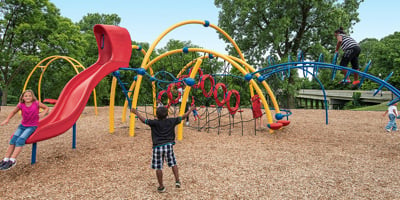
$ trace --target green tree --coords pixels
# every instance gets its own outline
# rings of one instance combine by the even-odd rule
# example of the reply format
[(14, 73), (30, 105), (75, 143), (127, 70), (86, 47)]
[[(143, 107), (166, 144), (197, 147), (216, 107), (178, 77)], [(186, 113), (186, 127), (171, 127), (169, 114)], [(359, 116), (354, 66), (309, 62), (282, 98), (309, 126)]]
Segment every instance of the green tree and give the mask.
[[(338, 1), (331, 0), (323, 1), (316, 0), (294, 1), (288, 1), (272, 0), (268, 1), (250, 0), (215, 0), (215, 5), (221, 9), (219, 16), (219, 26), (227, 32), (240, 47), (250, 64), (260, 66), (264, 65), (266, 60), (267, 55), (275, 55), (281, 58), (285, 58), (289, 55), (296, 55), (299, 50), (302, 50), (306, 56), (316, 57), (321, 53), (316, 51), (323, 48), (333, 50), (336, 43), (334, 40), (333, 32), (341, 25), (345, 30), (349, 30), (355, 23), (359, 21), (357, 10), (361, 1), (354, 0)], [(295, 73), (285, 82), (285, 85), (296, 86)], [(235, 54), (233, 47), (228, 45), (231, 54)], [(288, 91), (290, 95), (286, 98), (293, 99), (293, 94)], [(294, 101), (291, 101), (289, 106), (294, 107)], [(293, 91), (298, 91), (295, 87)]]
[(387, 36), (383, 38), (378, 42), (374, 41), (366, 41), (365, 43), (361, 43), (365, 46), (369, 45), (371, 46), (370, 53), (372, 64), (371, 68), (368, 72), (378, 77), (380, 73), (383, 80), (387, 76), (393, 71), (392, 77), (388, 80), (395, 88), (400, 88), (400, 75), (399, 77), (400, 71), (400, 49), (399, 45), (400, 39), (400, 32), (395, 32), (395, 33)]
[[(360, 65), (362, 71), (364, 71), (366, 66), (369, 61), (371, 61), (371, 64), (367, 73), (371, 74), (382, 79), (383, 79), (387, 72), (385, 68), (380, 68), (376, 62), (377, 61), (374, 57), (378, 54), (378, 49), (383, 49), (383, 44), (378, 40), (374, 38), (368, 38), (361, 41), (360, 44), (362, 51), (359, 57)], [(366, 78), (362, 86), (363, 91), (364, 90), (369, 90), (376, 89), (380, 86), (378, 84), (367, 79)]]
[[(1, 1), (0, 12), (0, 65), (1, 75), (0, 84), (3, 90), (3, 105), (7, 104), (8, 91), (12, 91), (12, 95), (19, 96), (26, 78), (28, 74), (39, 61), (51, 55), (59, 55), (78, 56), (82, 54), (83, 50), (81, 44), (85, 43), (80, 36), (79, 31), (75, 25), (68, 19), (61, 17), (58, 9), (51, 3), (47, 0), (31, 0), (27, 1), (19, 0), (7, 0)], [(58, 85), (60, 89), (64, 85)]]

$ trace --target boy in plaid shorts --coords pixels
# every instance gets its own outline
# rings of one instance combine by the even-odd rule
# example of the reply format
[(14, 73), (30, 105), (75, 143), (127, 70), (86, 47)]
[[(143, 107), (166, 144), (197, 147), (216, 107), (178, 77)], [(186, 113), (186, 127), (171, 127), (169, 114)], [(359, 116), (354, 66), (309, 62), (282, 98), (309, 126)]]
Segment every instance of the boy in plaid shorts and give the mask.
[(156, 120), (152, 120), (144, 118), (134, 107), (130, 110), (144, 123), (150, 126), (153, 145), (153, 149), (152, 162), (151, 167), (156, 170), (156, 175), (159, 185), (157, 189), (160, 193), (167, 191), (163, 184), (163, 175), (162, 170), (164, 161), (165, 159), (169, 167), (172, 167), (173, 175), (174, 173), (176, 183), (175, 184), (177, 188), (180, 188), (180, 183), (177, 164), (174, 153), (173, 146), (175, 143), (175, 126), (181, 122), (182, 118), (186, 118), (195, 107), (193, 105), (183, 116), (175, 118), (167, 118), (168, 114), (168, 109), (162, 106), (157, 108), (156, 112), (157, 118)]

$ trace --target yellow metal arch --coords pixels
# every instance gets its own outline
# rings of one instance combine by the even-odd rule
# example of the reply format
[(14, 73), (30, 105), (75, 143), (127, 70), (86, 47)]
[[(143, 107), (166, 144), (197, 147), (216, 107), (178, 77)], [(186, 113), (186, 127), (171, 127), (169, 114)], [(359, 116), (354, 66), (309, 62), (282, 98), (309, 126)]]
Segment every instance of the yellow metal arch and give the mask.
[[(78, 69), (79, 68), (85, 69), (85, 67), (76, 60), (70, 57), (66, 56), (62, 56), (54, 55), (56, 56), (51, 56), (44, 59), (39, 62), (33, 69), (28, 76), (25, 82), (23, 89), (23, 91), (25, 91), (27, 87), (29, 81), (34, 72), (38, 69), (42, 69), (39, 80), (38, 85), (38, 99), (41, 103), (41, 86), (42, 80), (44, 73), (51, 63), (56, 60), (61, 59), (65, 60), (72, 65), (76, 73), (78, 74), (80, 73)], [(98, 113), (97, 108), (96, 93), (94, 88), (93, 92), (94, 98), (95, 112), (96, 116)]]
[[(261, 82), (270, 97), (271, 100), (274, 106), (276, 113), (280, 113), (280, 109), (275, 97), (274, 93), (272, 91), (269, 86), (264, 79), (262, 82)], [(242, 64), (244, 66), (249, 70), (254, 73), (256, 70), (250, 65), (242, 60), (239, 59), (233, 56), (229, 56), (231, 59)], [(257, 79), (260, 75), (259, 73), (256, 73), (256, 75)]]
[[(213, 28), (219, 32), (227, 38), (231, 43), (234, 47), (241, 59), (235, 57), (222, 55), (216, 52), (204, 49), (193, 48), (189, 48), (189, 51), (196, 51), (210, 53), (217, 56), (222, 58), (230, 63), (244, 75), (250, 71), (255, 72), (255, 69), (246, 63), (244, 57), (239, 48), (233, 39), (224, 31), (217, 26), (211, 23), (207, 25)], [(206, 21), (194, 20), (190, 20), (175, 24), (166, 30), (160, 35), (150, 47), (147, 53), (143, 52), (145, 55), (140, 67), (146, 70), (150, 68), (150, 71), (152, 71), (150, 66), (163, 57), (170, 55), (174, 53), (180, 53), (183, 51), (181, 49), (167, 52), (150, 61), (150, 56), (154, 50), (157, 45), (163, 37), (174, 29), (181, 26), (189, 24), (200, 24), (204, 26), (206, 25)], [(264, 107), (269, 123), (272, 123), (272, 116), (271, 114), (265, 98), (256, 82), (254, 80), (250, 80), (250, 85), (249, 83), (251, 98), (254, 94), (254, 87), (258, 95), (259, 95)], [(137, 75), (137, 80), (133, 82), (131, 86), (130, 91), (134, 88), (133, 98), (132, 103), (132, 107), (136, 107), (141, 83), (143, 77), (141, 75)], [(273, 102), (276, 112), (280, 112), (278, 105), (274, 96), (267, 83), (263, 80), (262, 84), (267, 91)], [(133, 114), (131, 114), (130, 121), (130, 127), (129, 132), (130, 136), (134, 136), (135, 119)], [(156, 96), (154, 82), (153, 83), (153, 111), (155, 112), (156, 103), (154, 100)], [(194, 61), (192, 61), (185, 66), (177, 76), (178, 78), (182, 72), (186, 70), (186, 68), (192, 65)], [(202, 58), (196, 59), (196, 64), (200, 63), (198, 67), (200, 66)], [(243, 69), (237, 62), (245, 66)], [(124, 112), (126, 112), (126, 105), (124, 105)], [(191, 75), (194, 73), (194, 77), (196, 74), (196, 72), (192, 72)], [(257, 72), (256, 76), (259, 77), (260, 76)], [(273, 131), (271, 128), (270, 130), (271, 134)], [(127, 116), (124, 113), (123, 116)], [(132, 94), (130, 92), (129, 96)], [(153, 73), (150, 74), (153, 76)]]
[[(117, 79), (113, 76), (111, 87), (110, 95), (109, 112), (109, 133), (114, 133), (115, 129), (114, 128), (114, 121), (115, 94), (117, 83)], [(128, 100), (125, 100), (122, 115), (122, 122), (126, 122), (126, 114), (128, 106)], [(130, 98), (135, 87), (137, 81), (133, 81), (130, 87), (127, 95)], [(139, 50), (140, 50), (145, 56), (146, 52), (143, 48), (141, 50), (140, 47), (136, 45), (132, 45), (132, 49)], [(157, 97), (156, 96), (155, 89), (155, 82), (152, 83), (153, 93), (153, 98)], [(151, 67), (149, 69), (149, 73), (153, 76), (154, 73)], [(154, 100), (154, 105), (152, 106), (156, 107), (156, 103)], [(156, 115), (155, 112), (155, 108), (153, 114)]]
[[(244, 75), (246, 75), (248, 72), (244, 69), (237, 63), (228, 56), (221, 54), (217, 52), (205, 49), (197, 48), (188, 48), (189, 53), (190, 52), (203, 52), (211, 54), (221, 58), (229, 62), (230, 63)], [(261, 90), (256, 82), (253, 79), (249, 81), (252, 86), (253, 86), (257, 93), (259, 95), (264, 107), (266, 114), (269, 123), (273, 123), (273, 119), (269, 108), (265, 98)], [(139, 93), (140, 89), (140, 85), (142, 80), (142, 75), (138, 75), (134, 92), (134, 95), (132, 101), (132, 107), (136, 107)], [(153, 64), (163, 57), (176, 53), (181, 53), (184, 51), (181, 49), (176, 49), (178, 50), (173, 50), (165, 53), (157, 57), (143, 67), (145, 70)], [(134, 136), (134, 129), (135, 125), (134, 114), (131, 113), (130, 128), (130, 136)], [(180, 130), (178, 127), (177, 139), (180, 140), (182, 139)], [(182, 101), (181, 108), (182, 110), (182, 105), (186, 104)], [(271, 128), (270, 130), (271, 134), (273, 131)]]
[[(263, 83), (262, 84), (266, 90), (271, 99), (271, 100), (273, 103), (276, 113), (280, 113), (279, 105), (278, 104), (276, 100), (275, 96), (269, 86), (266, 82), (265, 80), (261, 82)], [(243, 65), (245, 68), (247, 72), (255, 72), (256, 70), (250, 65), (244, 61), (238, 58), (233, 56), (229, 56), (231, 59)], [(180, 77), (182, 73), (186, 71), (188, 67), (190, 67), (197, 59), (194, 59), (194, 60), (190, 62), (182, 68), (182, 70), (178, 73), (177, 77), (179, 78)], [(199, 59), (209, 58), (207, 57), (209, 56), (202, 56), (198, 58)], [(256, 77), (258, 78), (260, 75), (259, 73), (255, 73)], [(218, 56), (213, 56), (216, 57)]]
[[(266, 90), (272, 101), (275, 109), (276, 113), (280, 113), (280, 110), (278, 104), (274, 95), (272, 91), (266, 82), (267, 81), (262, 81), (262, 84)], [(173, 54), (180, 53), (182, 52), (182, 49), (176, 49), (178, 50), (169, 51), (162, 54), (150, 61), (147, 65), (148, 68), (151, 69), (151, 66), (155, 63), (162, 59), (162, 58)], [(248, 71), (255, 72), (256, 70), (251, 66), (247, 63), (242, 60), (237, 58), (233, 56), (228, 57), (237, 62), (238, 62), (244, 66), (245, 66), (246, 71)], [(179, 78), (183, 72), (185, 72), (187, 69), (189, 67), (199, 59), (209, 58), (205, 55), (198, 58), (190, 62), (184, 66), (177, 76)], [(256, 77), (259, 77), (260, 75), (259, 73), (255, 73)], [(153, 87), (153, 94), (155, 94), (155, 87)], [(217, 55), (212, 54), (216, 57), (218, 57), (218, 55)], [(260, 96), (264, 96), (265, 99), (265, 97), (262, 93)], [(257, 84), (257, 82), (254, 83)]]

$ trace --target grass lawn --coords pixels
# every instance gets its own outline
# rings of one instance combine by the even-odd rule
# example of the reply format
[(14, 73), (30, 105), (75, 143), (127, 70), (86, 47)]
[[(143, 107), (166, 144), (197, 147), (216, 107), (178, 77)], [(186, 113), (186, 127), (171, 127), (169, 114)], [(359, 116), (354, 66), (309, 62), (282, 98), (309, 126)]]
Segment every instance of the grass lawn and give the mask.
[(388, 107), (387, 104), (390, 102), (385, 102), (377, 105), (369, 106), (353, 109), (351, 110), (358, 111), (386, 111)]

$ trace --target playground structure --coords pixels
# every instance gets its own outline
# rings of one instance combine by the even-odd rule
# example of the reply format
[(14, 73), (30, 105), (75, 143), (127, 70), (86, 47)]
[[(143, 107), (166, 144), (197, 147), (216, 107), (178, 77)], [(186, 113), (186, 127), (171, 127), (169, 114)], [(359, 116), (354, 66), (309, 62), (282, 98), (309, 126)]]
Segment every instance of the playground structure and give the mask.
[[(179, 111), (181, 116), (184, 112), (190, 91), (195, 84), (194, 79), (199, 71), (200, 72), (199, 81), (198, 85), (204, 86), (204, 80), (209, 80), (211, 83), (211, 91), (205, 92), (204, 87), (202, 89), (204, 96), (209, 97), (213, 94), (218, 107), (223, 107), (224, 103), (226, 105), (232, 115), (234, 115), (238, 110), (240, 99), (240, 94), (234, 90), (227, 92), (224, 84), (220, 83), (214, 84), (213, 77), (208, 74), (203, 76), (203, 72), (199, 70), (201, 64), (205, 58), (214, 58), (218, 57), (229, 63), (244, 76), (248, 75), (251, 70), (258, 78), (260, 73), (254, 73), (255, 69), (244, 61), (245, 60), (239, 48), (229, 35), (224, 32), (223, 30), (207, 21), (189, 20), (177, 24), (169, 28), (161, 34), (151, 46), (145, 55), (140, 68), (132, 69), (138, 73), (138, 77), (132, 84), (129, 90), (134, 89), (133, 97), (131, 98), (131, 93), (127, 89), (123, 89), (126, 93), (128, 104), (136, 108), (142, 79), (145, 75), (149, 77), (151, 81), (161, 81), (155, 78), (151, 66), (161, 59), (169, 55), (179, 53), (200, 52), (209, 54), (207, 56), (203, 56), (195, 59), (183, 67), (183, 68), (176, 77), (178, 78), (168, 83), (173, 85), (169, 86), (167, 91), (158, 94), (162, 96), (163, 93), (167, 93), (170, 102), (176, 103), (176, 99), (172, 99), (171, 88), (178, 84), (183, 84), (182, 81), (186, 86), (183, 95)], [(167, 52), (151, 60), (149, 60), (151, 54), (161, 39), (171, 31), (179, 27), (188, 24), (200, 24), (204, 26), (213, 28), (226, 37), (234, 47), (241, 58), (221, 54), (211, 50), (196, 48), (190, 48), (186, 47)], [(244, 79), (249, 82), (249, 87), (251, 96), (254, 96), (254, 91), (259, 95), (267, 117), (268, 125), (271, 133), (275, 130), (280, 128), (284, 125), (289, 125), (287, 121), (281, 123), (272, 121), (274, 120), (265, 97), (258, 84), (254, 79)], [(261, 81), (262, 86), (264, 87), (272, 102), (276, 113), (275, 118), (280, 121), (284, 117), (281, 113), (273, 93), (266, 82), (267, 81)], [(134, 132), (135, 122), (134, 117), (130, 117), (130, 128), (129, 132), (131, 136), (134, 136)], [(181, 141), (183, 132), (183, 122), (178, 127), (177, 139)], [(236, 106), (232, 108), (229, 104), (232, 95), (236, 96)], [(218, 89), (222, 88), (224, 97), (222, 101), (218, 101)], [(156, 94), (153, 83), (153, 108), (155, 111), (156, 105)], [(187, 76), (183, 77), (182, 73), (195, 63), (194, 65)], [(110, 132), (113, 132), (113, 115), (110, 113)], [(110, 108), (113, 108), (113, 102), (110, 102)], [(119, 72), (113, 74), (118, 77)], [(142, 50), (139, 46), (137, 50)], [(109, 98), (113, 99), (113, 95)]]
[[(259, 95), (263, 105), (271, 133), (285, 125), (288, 125), (290, 122), (281, 118), (290, 115), (290, 111), (282, 114), (274, 95), (265, 80), (272, 75), (277, 75), (283, 78), (290, 76), (290, 69), (299, 69), (303, 71), (304, 76), (311, 75), (319, 83), (324, 94), (326, 115), (326, 124), (328, 124), (328, 111), (325, 92), (323, 85), (317, 77), (319, 69), (328, 69), (332, 70), (332, 80), (335, 78), (337, 70), (347, 70), (344, 80), (352, 73), (358, 73), (361, 79), (358, 88), (363, 84), (365, 78), (369, 79), (380, 84), (380, 87), (375, 92), (374, 97), (384, 86), (393, 92), (398, 97), (388, 104), (399, 101), (400, 94), (398, 90), (387, 82), (392, 74), (383, 80), (367, 73), (371, 64), (371, 60), (366, 66), (363, 72), (336, 65), (338, 54), (336, 53), (333, 59), (332, 64), (324, 63), (322, 53), (316, 62), (305, 62), (303, 53), (299, 52), (297, 56), (297, 61), (291, 61), (290, 57), (288, 63), (279, 64), (275, 64), (272, 58), (268, 56), (268, 62), (269, 66), (256, 71), (253, 67), (247, 64), (239, 48), (229, 35), (215, 25), (211, 24), (207, 21), (200, 21), (192, 20), (182, 22), (172, 26), (162, 33), (152, 44), (147, 52), (143, 50), (140, 46), (133, 46), (133, 48), (139, 50), (145, 55), (140, 68), (129, 69), (137, 72), (138, 76), (134, 81), (129, 89), (123, 88), (126, 93), (127, 100), (124, 106), (125, 111), (129, 105), (136, 108), (141, 86), (140, 85), (143, 77), (148, 77), (153, 85), (153, 112), (155, 116), (156, 103), (156, 99), (160, 100), (165, 93), (168, 97), (168, 107), (173, 103), (177, 103), (179, 96), (175, 99), (171, 91), (171, 87), (182, 84), (186, 85), (179, 111), (181, 116), (183, 114), (190, 91), (200, 86), (205, 97), (209, 97), (213, 95), (218, 108), (223, 108), (225, 103), (232, 116), (238, 111), (238, 104), (233, 109), (229, 104), (232, 93), (240, 102), (240, 95), (238, 91), (227, 92), (225, 85), (219, 83), (215, 84), (213, 78), (216, 74), (206, 74), (202, 71), (196, 72), (201, 68), (199, 67), (205, 59), (210, 59), (221, 58), (229, 63), (242, 74), (241, 78), (248, 82), (250, 90), (251, 96), (254, 96), (254, 91)], [(156, 46), (163, 37), (171, 31), (179, 27), (188, 24), (200, 24), (204, 26), (213, 28), (223, 35), (228, 39), (236, 50), (240, 58), (227, 55), (223, 55), (215, 51), (203, 49), (186, 47), (170, 51), (160, 55), (152, 60), (149, 59)], [(165, 80), (157, 79), (151, 66), (163, 58), (170, 55), (178, 53), (186, 54), (190, 52), (201, 52), (208, 55), (201, 56), (186, 64), (176, 76), (176, 78), (172, 75), (174, 80), (166, 82), (171, 85), (167, 89), (157, 93), (155, 88), (155, 82), (161, 82)], [(260, 82), (271, 100), (275, 111), (275, 120), (272, 115), (265, 97), (259, 86)], [(131, 116), (129, 135), (134, 136), (135, 119)], [(204, 81), (210, 80), (213, 89), (208, 92), (204, 90)], [(181, 141), (183, 130), (183, 122), (178, 127), (177, 139)], [(221, 86), (225, 95), (223, 100), (219, 102), (218, 95), (218, 90)], [(113, 123), (113, 115), (110, 113), (110, 132), (114, 132)], [(194, 77), (198, 76), (199, 81), (195, 84)], [(189, 69), (189, 75), (181, 75)], [(113, 74), (118, 80), (119, 72)], [(113, 102), (110, 102), (110, 106), (113, 106)], [(193, 64), (195, 63), (194, 67), (190, 68)], [(125, 113), (122, 114), (124, 120)], [(119, 83), (123, 87), (124, 84)], [(133, 95), (131, 91), (134, 91)]]
[[(85, 68), (80, 62), (73, 58), (66, 56), (61, 56), (55, 55), (57, 56), (50, 56), (40, 61), (32, 70), (28, 76), (24, 84), (23, 90), (21, 91), (25, 91), (32, 76), (35, 72), (37, 70), (41, 69), (41, 72), (39, 77), (37, 91), (38, 99), (41, 103), (42, 101), (42, 89), (41, 91), (42, 85), (42, 81), (45, 73), (48, 67), (50, 67), (51, 63), (57, 60), (64, 60), (68, 62), (73, 68), (77, 75), (78, 74), (82, 71), (86, 69)], [(96, 92), (94, 88), (93, 92), (94, 98), (93, 96), (94, 102), (95, 112), (96, 116), (98, 114), (97, 107)], [(55, 99), (50, 99), (46, 98), (48, 99), (43, 99), (43, 102), (46, 103), (52, 104), (56, 104), (57, 100)]]
[[(283, 114), (277, 103), (274, 95), (265, 80), (275, 74), (285, 77), (290, 76), (290, 69), (301, 69), (306, 74), (311, 74), (320, 84), (323, 92), (323, 84), (318, 80), (317, 75), (319, 69), (328, 69), (333, 70), (332, 78), (334, 78), (337, 70), (348, 70), (345, 79), (352, 73), (358, 73), (361, 79), (359, 87), (366, 78), (381, 84), (374, 96), (384, 87), (392, 91), (396, 98), (390, 104), (399, 101), (400, 92), (387, 82), (391, 75), (383, 80), (367, 73), (370, 62), (364, 72), (354, 70), (336, 65), (320, 62), (305, 62), (302, 54), (298, 54), (298, 61), (273, 65), (258, 70), (246, 63), (241, 51), (234, 41), (222, 30), (207, 21), (190, 20), (179, 23), (171, 27), (162, 33), (150, 47), (146, 53), (140, 46), (132, 45), (128, 31), (120, 27), (105, 25), (95, 25), (94, 30), (99, 52), (99, 57), (97, 62), (71, 79), (64, 88), (57, 100), (56, 104), (48, 116), (40, 121), (38, 129), (25, 142), (34, 144), (32, 155), (32, 163), (34, 163), (34, 152), (37, 142), (55, 137), (63, 133), (73, 126), (83, 110), (91, 93), (102, 78), (111, 73), (114, 75), (110, 97), (110, 132), (114, 132), (114, 100), (117, 81), (122, 88), (127, 99), (123, 109), (125, 113), (128, 107), (137, 107), (143, 77), (149, 77), (153, 87), (153, 115), (156, 108), (156, 99), (160, 98), (167, 93), (169, 103), (175, 103), (178, 98), (173, 98), (172, 88), (184, 84), (185, 86), (179, 111), (179, 115), (183, 114), (192, 89), (201, 87), (203, 95), (210, 98), (212, 94), (219, 108), (223, 108), (225, 104), (231, 115), (240, 112), (240, 93), (236, 90), (228, 90), (224, 84), (212, 82), (215, 77), (202, 71), (200, 67), (205, 59), (220, 58), (229, 63), (231, 67), (240, 72), (242, 80), (249, 84), (250, 95), (259, 94), (267, 119), (270, 133), (290, 123), (282, 118), (291, 115), (290, 110)], [(150, 56), (161, 39), (168, 33), (178, 27), (187, 24), (199, 24), (205, 27), (211, 27), (223, 34), (235, 48), (240, 58), (222, 54), (211, 50), (185, 47), (167, 52), (151, 60)], [(157, 79), (152, 66), (164, 57), (178, 53), (186, 54), (190, 52), (200, 52), (206, 55), (194, 59), (185, 65), (172, 81)], [(129, 88), (124, 88), (125, 83), (120, 82), (119, 75), (121, 70), (131, 70), (136, 72), (137, 76)], [(129, 68), (129, 64), (132, 48), (140, 51), (145, 55), (140, 68)], [(155, 89), (156, 82), (163, 82), (169, 85), (166, 91), (157, 93)], [(259, 85), (260, 83), (272, 102), (276, 115), (273, 117), (264, 93)], [(135, 116), (131, 114), (130, 121), (129, 134), (134, 137), (135, 123)], [(178, 126), (177, 139), (182, 141), (183, 135), (183, 122)], [(218, 88), (223, 89), (223, 100), (218, 100)], [(208, 91), (203, 87), (206, 81), (210, 82), (211, 87)], [(232, 97), (236, 98), (235, 106), (229, 105)], [(189, 70), (188, 75), (183, 73)], [(197, 76), (199, 81), (195, 81)]]
[(71, 79), (66, 85), (59, 96), (55, 105), (49, 115), (39, 121), (39, 125), (35, 132), (26, 140), (27, 144), (33, 143), (32, 154), (32, 159), (31, 163), (35, 163), (36, 151), (37, 142), (55, 137), (65, 132), (73, 126), (82, 112), (92, 92), (97, 84), (107, 75), (123, 66), (128, 66), (131, 53), (131, 40), (128, 32), (126, 29), (114, 26), (102, 25), (96, 25), (94, 28), (94, 32), (98, 46), (99, 54), (97, 62)]

